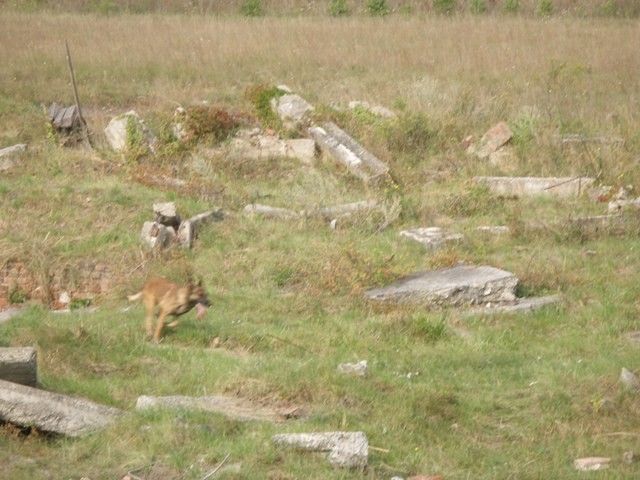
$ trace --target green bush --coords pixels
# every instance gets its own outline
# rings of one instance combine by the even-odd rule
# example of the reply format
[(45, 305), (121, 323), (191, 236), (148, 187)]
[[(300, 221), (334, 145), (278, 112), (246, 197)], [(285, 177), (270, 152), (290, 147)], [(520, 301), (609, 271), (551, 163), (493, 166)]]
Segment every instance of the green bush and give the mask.
[(505, 0), (503, 8), (504, 13), (515, 14), (519, 12), (520, 5), (519, 4), (519, 0)]
[(264, 127), (278, 129), (282, 126), (279, 118), (273, 110), (271, 104), (272, 99), (278, 98), (286, 93), (275, 86), (264, 84), (260, 84), (246, 90), (245, 97), (252, 105), (255, 113), (261, 121)]
[(248, 17), (257, 17), (262, 16), (264, 12), (262, 2), (261, 0), (244, 0), (240, 10), (242, 14)]
[(368, 13), (372, 16), (385, 16), (389, 14), (390, 10), (385, 0), (368, 0), (367, 5), (367, 9)]
[(439, 14), (445, 14), (447, 15), (453, 13), (456, 5), (454, 0), (433, 0), (433, 7), (435, 11)]
[(549, 16), (553, 14), (554, 7), (553, 4), (552, 0), (540, 0), (540, 2), (536, 10), (536, 13), (541, 16)]
[(331, 0), (328, 7), (328, 14), (333, 17), (348, 16), (351, 12), (347, 0)]
[(486, 3), (485, 0), (470, 0), (470, 10), (472, 14), (481, 14), (486, 13), (487, 9)]

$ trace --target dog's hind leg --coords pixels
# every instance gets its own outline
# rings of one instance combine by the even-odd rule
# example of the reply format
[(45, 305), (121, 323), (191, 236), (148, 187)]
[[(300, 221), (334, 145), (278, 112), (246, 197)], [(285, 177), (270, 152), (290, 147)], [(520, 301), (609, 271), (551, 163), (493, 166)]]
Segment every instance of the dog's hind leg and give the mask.
[(162, 311), (161, 311), (158, 317), (154, 334), (153, 333), (153, 338), (156, 343), (159, 343), (164, 325), (164, 321), (167, 316), (167, 314)]

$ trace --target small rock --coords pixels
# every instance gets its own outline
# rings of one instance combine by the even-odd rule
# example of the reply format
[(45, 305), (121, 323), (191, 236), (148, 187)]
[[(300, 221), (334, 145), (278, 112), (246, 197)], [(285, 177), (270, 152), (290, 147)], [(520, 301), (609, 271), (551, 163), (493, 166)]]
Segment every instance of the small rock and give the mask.
[(623, 453), (623, 459), (626, 463), (630, 464), (634, 463), (638, 460), (638, 456), (632, 451), (628, 451)]
[(610, 458), (602, 457), (588, 457), (574, 460), (574, 466), (576, 470), (583, 471), (591, 471), (607, 469), (611, 460)]
[(362, 360), (354, 364), (348, 363), (340, 364), (338, 367), (338, 371), (345, 374), (362, 377), (366, 376), (368, 365), (367, 360)]
[(634, 373), (627, 369), (623, 367), (621, 371), (620, 380), (626, 390), (632, 391), (636, 392), (640, 390), (640, 380)]

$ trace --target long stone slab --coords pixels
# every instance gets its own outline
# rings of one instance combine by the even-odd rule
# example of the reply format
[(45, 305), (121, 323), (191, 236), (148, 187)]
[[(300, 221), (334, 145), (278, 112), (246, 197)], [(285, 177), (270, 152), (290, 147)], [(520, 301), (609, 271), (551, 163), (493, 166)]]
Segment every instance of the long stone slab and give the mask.
[(314, 126), (309, 129), (310, 134), (321, 150), (325, 151), (332, 156), (335, 160), (343, 165), (353, 174), (368, 184), (376, 183), (384, 179), (389, 171), (389, 167), (383, 162), (369, 152), (345, 132), (332, 122), (326, 122), (320, 126)]
[(424, 271), (402, 278), (388, 286), (369, 290), (364, 293), (365, 297), (375, 300), (417, 303), (426, 305), (445, 306), (499, 304), (509, 304), (515, 301), (515, 289), (519, 279), (512, 273), (489, 266), (458, 266), (448, 269)]
[(474, 178), (474, 181), (479, 184), (486, 184), (493, 193), (501, 195), (530, 196), (546, 196), (565, 197), (580, 196), (594, 181), (594, 179), (587, 177), (493, 177), (479, 176)]
[(17, 347), (13, 348), (0, 348), (0, 379), (19, 384), (33, 387), (37, 386), (38, 381), (37, 360), (37, 353), (34, 347)]
[(143, 410), (155, 408), (182, 409), (198, 410), (219, 413), (231, 418), (241, 421), (247, 421), (252, 420), (276, 422), (282, 421), (284, 416), (275, 410), (267, 407), (260, 406), (253, 404), (246, 400), (238, 398), (225, 396), (192, 397), (184, 396), (171, 396), (157, 397), (144, 395), (137, 398), (136, 410)]
[(0, 419), (20, 426), (34, 426), (42, 431), (60, 434), (73, 437), (78, 437), (107, 426), (116, 420), (122, 412), (117, 409), (100, 405), (87, 400), (50, 392), (6, 381), (0, 379)]
[(362, 432), (322, 432), (318, 433), (277, 434), (272, 437), (273, 442), (277, 445), (286, 446), (311, 451), (330, 451), (328, 459), (331, 464), (335, 467), (344, 468), (362, 468), (366, 467), (368, 460), (368, 441), (366, 435)]

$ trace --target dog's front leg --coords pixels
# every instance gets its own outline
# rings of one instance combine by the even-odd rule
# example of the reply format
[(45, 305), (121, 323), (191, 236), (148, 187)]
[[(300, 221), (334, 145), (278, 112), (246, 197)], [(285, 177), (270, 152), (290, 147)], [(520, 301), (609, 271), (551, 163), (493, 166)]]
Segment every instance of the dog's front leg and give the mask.
[(156, 326), (153, 338), (156, 343), (159, 343), (164, 325), (164, 321), (167, 316), (167, 314), (163, 311), (161, 311), (158, 317)]

